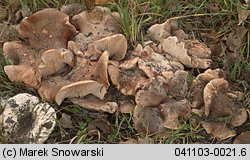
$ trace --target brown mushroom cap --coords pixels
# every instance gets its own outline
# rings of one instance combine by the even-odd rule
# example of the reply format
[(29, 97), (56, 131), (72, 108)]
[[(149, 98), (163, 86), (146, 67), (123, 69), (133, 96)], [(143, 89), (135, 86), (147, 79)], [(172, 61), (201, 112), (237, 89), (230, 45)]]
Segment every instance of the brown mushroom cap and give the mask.
[(69, 16), (62, 12), (56, 9), (48, 8), (37, 12), (27, 18), (25, 18), (21, 21), (19, 33), (22, 38), (28, 38), (30, 46), (37, 49), (50, 48), (48, 49), (55, 48), (66, 48), (67, 43), (71, 36), (76, 33), (76, 30), (74, 26), (69, 23)]
[(212, 135), (213, 137), (218, 139), (220, 140), (224, 140), (228, 138), (232, 137), (236, 135), (236, 132), (228, 127), (225, 123), (221, 122), (208, 122), (205, 121), (201, 122), (201, 123), (203, 127), (206, 131), (207, 133)]
[(63, 86), (57, 93), (55, 100), (58, 105), (60, 105), (65, 98), (82, 97), (86, 96), (87, 95), (92, 94), (101, 99), (103, 99), (106, 93), (106, 88), (101, 84), (95, 81), (91, 80), (83, 80), (85, 81), (80, 81), (67, 85)]
[(145, 107), (150, 106), (156, 106), (163, 102), (164, 101), (166, 101), (171, 98), (182, 99), (184, 98), (187, 92), (187, 84), (186, 80), (188, 75), (187, 72), (178, 70), (174, 73), (170, 71), (170, 74), (166, 75), (166, 71), (164, 74), (166, 77), (159, 76), (155, 77), (153, 77), (144, 82), (143, 85), (142, 89), (138, 91), (135, 97), (135, 98), (137, 105)]
[(245, 122), (246, 122), (248, 118), (248, 114), (245, 108), (240, 108), (235, 106), (233, 109), (233, 117), (230, 122), (230, 123), (233, 127), (237, 127), (241, 125)]
[(138, 106), (147, 107), (152, 106), (156, 106), (168, 98), (168, 89), (169, 89), (164, 78), (160, 76), (159, 76), (148, 79), (145, 83), (144, 81), (142, 89), (138, 91), (135, 97), (135, 100)]
[(250, 144), (250, 131), (245, 131), (247, 132), (242, 132), (241, 134), (236, 137), (233, 143), (234, 144)]

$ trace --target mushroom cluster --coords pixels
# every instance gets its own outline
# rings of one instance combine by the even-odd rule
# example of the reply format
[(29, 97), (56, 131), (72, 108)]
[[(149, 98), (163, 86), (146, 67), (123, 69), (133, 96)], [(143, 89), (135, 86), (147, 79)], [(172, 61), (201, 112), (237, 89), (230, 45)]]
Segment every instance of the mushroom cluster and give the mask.
[[(66, 99), (73, 103), (88, 109), (104, 112), (113, 113), (118, 110), (123, 113), (130, 113), (134, 111), (133, 119), (136, 130), (140, 132), (153, 134), (178, 129), (180, 125), (179, 119), (188, 119), (193, 111), (204, 118), (201, 123), (205, 130), (217, 138), (223, 139), (236, 134), (230, 128), (238, 126), (245, 122), (247, 118), (247, 111), (239, 105), (235, 95), (240, 93), (231, 91), (228, 83), (222, 70), (218, 69), (214, 70), (208, 69), (211, 64), (211, 50), (204, 44), (195, 39), (189, 37), (183, 30), (179, 29), (177, 23), (173, 20), (168, 20), (161, 24), (155, 24), (148, 29), (148, 35), (151, 41), (144, 45), (138, 44), (134, 50), (128, 50), (128, 45), (118, 22), (119, 18), (118, 12), (112, 12), (106, 8), (97, 7), (90, 11), (84, 11), (72, 17), (71, 22), (68, 15), (55, 9), (45, 9), (37, 12), (21, 21), (19, 33), (22, 41), (6, 42), (3, 47), (4, 56), (11, 63), (3, 68), (10, 80), (23, 83), (37, 90), (41, 98), (48, 102), (55, 102), (59, 105)], [(208, 70), (194, 78), (190, 91), (187, 82), (189, 74), (184, 68), (199, 68)], [(218, 119), (227, 117), (231, 116), (227, 122), (228, 128)], [(191, 104), (189, 100), (189, 91), (191, 95)], [(228, 130), (228, 134), (222, 135), (225, 131)]]

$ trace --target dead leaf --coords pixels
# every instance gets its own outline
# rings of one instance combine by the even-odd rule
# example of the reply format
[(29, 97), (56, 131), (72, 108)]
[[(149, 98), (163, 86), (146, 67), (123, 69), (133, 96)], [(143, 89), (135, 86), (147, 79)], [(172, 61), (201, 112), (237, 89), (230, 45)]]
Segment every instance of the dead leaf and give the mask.
[(209, 47), (211, 50), (211, 54), (214, 56), (223, 57), (221, 56), (225, 55), (225, 51), (226, 47), (223, 43), (219, 42), (219, 43), (209, 45)]
[(218, 6), (211, 4), (206, 4), (204, 8), (210, 13), (217, 13), (221, 10), (220, 9)]
[(243, 132), (238, 136), (236, 137), (233, 143), (234, 144), (250, 144), (250, 131), (245, 131), (247, 132)]
[(118, 0), (95, 0), (95, 4), (98, 5), (105, 6), (109, 3), (116, 2), (118, 2)]
[(250, 0), (245, 0), (246, 4), (246, 5), (250, 6)]
[(9, 8), (12, 14), (14, 14), (20, 9), (21, 5), (20, 0), (9, 0)]
[(71, 116), (65, 113), (62, 113), (62, 116), (59, 121), (60, 125), (64, 128), (73, 128), (71, 117)]
[(101, 119), (99, 118), (97, 119), (96, 119), (92, 121), (88, 124), (88, 127), (87, 127), (90, 132), (95, 133), (93, 132), (91, 131), (98, 131), (105, 135), (106, 135), (111, 133), (113, 129), (109, 122), (105, 119)]
[(25, 4), (23, 3), (21, 3), (21, 7), (15, 14), (16, 18), (16, 22), (18, 22), (24, 18), (30, 16), (31, 14), (30, 8)]
[(138, 141), (135, 139), (129, 139), (125, 141), (120, 141), (119, 144), (138, 144)]
[(250, 14), (250, 10), (245, 9), (237, 8), (238, 14), (238, 21), (239, 21), (238, 25), (240, 25), (247, 19)]
[(78, 14), (87, 8), (82, 4), (74, 3), (70, 3), (72, 4), (68, 4), (61, 7), (60, 10), (68, 15), (70, 16), (68, 17), (73, 17), (73, 16)]
[(95, 0), (84, 0), (84, 2), (86, 6), (87, 10), (92, 10), (94, 8), (95, 4)]
[(250, 68), (246, 68), (246, 69), (242, 71), (243, 79), (249, 83), (250, 85)]
[(228, 36), (227, 41), (226, 39), (226, 44), (228, 49), (233, 52), (236, 52), (237, 49), (241, 47), (244, 42), (245, 36), (248, 30), (243, 26), (236, 26), (233, 30)]
[(154, 144), (154, 140), (152, 138), (148, 137), (143, 137), (145, 138), (138, 138), (138, 143), (141, 144)]
[(0, 4), (0, 23), (3, 22), (3, 19), (4, 21), (7, 17), (8, 13), (7, 14), (7, 9), (6, 9), (2, 6)]

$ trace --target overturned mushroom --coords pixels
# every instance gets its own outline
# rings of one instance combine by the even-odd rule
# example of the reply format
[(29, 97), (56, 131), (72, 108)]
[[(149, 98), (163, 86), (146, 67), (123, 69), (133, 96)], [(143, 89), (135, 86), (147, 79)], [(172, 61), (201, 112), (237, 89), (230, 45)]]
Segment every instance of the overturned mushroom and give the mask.
[(9, 138), (10, 143), (44, 143), (53, 129), (55, 125), (56, 121), (56, 115), (54, 110), (51, 106), (46, 103), (40, 103), (38, 98), (34, 96), (25, 93), (23, 94), (19, 94), (13, 97), (8, 99), (5, 104), (5, 108), (3, 112), (3, 123), (4, 129), (6, 133)]

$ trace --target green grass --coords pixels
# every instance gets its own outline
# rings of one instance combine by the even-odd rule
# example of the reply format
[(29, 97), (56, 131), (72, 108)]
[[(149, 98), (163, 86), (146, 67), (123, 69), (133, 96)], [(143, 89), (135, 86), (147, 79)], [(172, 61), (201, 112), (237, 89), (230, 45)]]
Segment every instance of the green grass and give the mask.
[[(141, 0), (120, 0), (120, 4), (109, 4), (112, 10), (118, 11), (121, 17), (120, 24), (126, 37), (132, 46), (140, 43), (144, 44), (147, 28), (156, 23), (161, 23), (170, 18), (178, 20), (180, 27), (186, 31), (189, 35), (192, 35), (202, 41), (201, 32), (215, 31), (220, 39), (225, 37), (232, 31), (232, 27), (238, 23), (237, 11), (237, 7), (244, 7), (239, 0), (222, 0), (220, 1), (212, 0)], [(65, 104), (61, 107), (55, 104), (51, 104), (57, 111), (58, 117), (62, 112), (71, 115), (74, 128), (68, 129), (62, 128), (58, 120), (56, 126), (47, 143), (117, 143), (131, 139), (136, 139), (140, 138), (144, 139), (149, 137), (149, 135), (142, 135), (137, 133), (133, 126), (131, 115), (123, 114), (107, 114), (113, 129), (112, 133), (105, 135), (99, 132), (88, 131), (88, 123), (92, 121), (91, 112), (77, 106), (69, 104)], [(231, 143), (232, 139), (223, 142), (219, 142), (213, 139), (201, 128), (195, 128), (191, 125), (192, 118), (186, 121), (182, 120), (180, 129), (171, 132), (169, 136), (164, 138), (160, 137), (153, 137), (154, 143), (191, 143), (198, 142), (221, 143)], [(248, 31), (247, 41), (237, 52), (243, 57), (242, 61), (236, 62), (226, 68), (224, 68), (229, 79), (233, 81), (242, 81), (242, 72), (247, 69), (250, 69), (250, 34)], [(26, 87), (23, 84), (11, 82), (5, 74), (3, 68), (5, 64), (0, 65), (0, 97), (25, 92), (37, 95), (35, 91)], [(59, 8), (64, 5), (72, 2), (83, 3), (83, 0), (21, 0), (22, 4), (28, 6), (32, 12), (48, 7)], [(216, 4), (221, 10), (217, 13), (208, 13), (205, 8), (205, 4)], [(250, 90), (245, 88), (245, 102), (244, 106), (250, 108)], [(7, 140), (0, 129), (0, 143), (7, 143)], [(4, 0), (0, 2), (3, 5), (8, 6), (9, 0)], [(246, 123), (242, 128), (250, 128), (250, 123)], [(189, 83), (191, 83), (192, 75), (189, 78)], [(232, 54), (226, 51), (226, 55)], [(221, 65), (224, 65), (222, 60)]]

